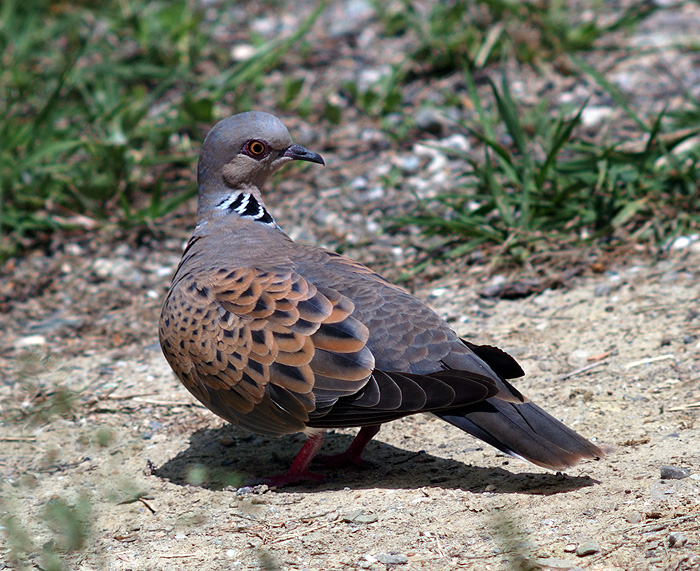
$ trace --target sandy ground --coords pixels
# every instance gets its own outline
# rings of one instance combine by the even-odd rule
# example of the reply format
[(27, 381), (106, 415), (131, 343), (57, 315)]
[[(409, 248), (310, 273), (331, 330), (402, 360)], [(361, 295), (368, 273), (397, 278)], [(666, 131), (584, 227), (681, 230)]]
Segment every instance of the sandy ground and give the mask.
[[(366, 451), (372, 468), (330, 471), (326, 482), (275, 491), (245, 483), (285, 470), (303, 438), (268, 439), (225, 425), (195, 402), (177, 382), (160, 353), (155, 328), (161, 298), (178, 255), (179, 242), (171, 241), (171, 251), (158, 253), (124, 246), (101, 250), (93, 260), (76, 244), (54, 260), (36, 256), (21, 262), (1, 285), (17, 290), (42, 283), (37, 271), (51, 265), (62, 277), (62, 287), (46, 286), (41, 293), (16, 302), (3, 324), (0, 468), (5, 534), (0, 560), (6, 569), (50, 568), (51, 556), (63, 559), (66, 569), (164, 570), (169, 569), (408, 569), (698, 569), (700, 545), (700, 294), (700, 254), (686, 250), (660, 262), (629, 264), (574, 280), (569, 287), (514, 301), (480, 299), (468, 275), (445, 278), (415, 292), (445, 316), (467, 338), (497, 345), (511, 352), (529, 373), (516, 386), (563, 421), (611, 451), (603, 460), (586, 462), (566, 474), (554, 474), (501, 454), (437, 419), (419, 416), (387, 424)], [(354, 431), (338, 430), (328, 436), (326, 449), (340, 449), (348, 443)], [(664, 465), (688, 469), (683, 479), (660, 479)]]
[[(528, 374), (515, 385), (566, 423), (611, 451), (603, 460), (583, 463), (566, 474), (554, 474), (503, 455), (436, 419), (416, 416), (386, 425), (366, 452), (372, 468), (330, 471), (324, 483), (274, 491), (245, 484), (284, 471), (302, 443), (302, 437), (267, 439), (225, 425), (195, 402), (174, 377), (160, 353), (156, 331), (159, 308), (193, 221), (185, 215), (163, 224), (165, 236), (104, 230), (95, 236), (63, 237), (63, 242), (0, 269), (0, 569), (151, 570), (333, 570), (558, 569), (686, 571), (700, 567), (700, 250), (689, 247), (658, 261), (631, 258), (566, 281), (566, 286), (514, 301), (483, 299), (476, 293), (489, 283), (484, 266), (441, 267), (420, 279), (445, 276), (415, 290), (469, 340), (501, 346), (517, 358)], [(319, 127), (291, 121), (296, 140), (324, 153), (329, 167), (280, 180), (267, 205), (293, 237), (343, 249), (394, 278), (424, 252), (381, 230), (397, 204), (413, 200), (413, 191), (449, 189), (464, 171), (464, 162), (448, 162), (431, 172), (426, 157), (395, 144), (347, 108), (343, 123), (319, 134)], [(333, 13), (328, 16), (354, 33), (363, 29), (362, 58), (347, 50), (327, 51), (332, 25), (317, 26), (313, 46), (331, 59), (317, 63), (322, 72), (294, 68), (318, 94), (385, 67), (406, 40), (382, 38), (377, 25)], [(659, 55), (647, 51), (603, 67), (625, 88), (635, 106), (654, 116), (679, 89), (661, 63), (672, 61), (675, 75), (690, 83), (698, 66), (696, 51), (672, 48)], [(517, 97), (534, 106), (545, 92), (554, 107), (591, 98), (588, 131), (609, 128), (594, 121), (602, 107), (618, 125), (605, 94), (582, 75), (533, 74), (526, 67), (509, 71)], [(657, 45), (662, 37), (693, 39), (700, 16), (696, 2), (683, 2), (647, 21), (628, 42), (633, 46)], [(390, 165), (405, 165), (408, 157), (419, 169), (395, 189), (382, 182)], [(452, 92), (458, 78), (423, 86), (413, 96), (415, 109), (437, 94)], [(351, 440), (354, 430), (331, 432), (325, 449), (341, 449)], [(337, 11), (351, 3), (331, 3)]]

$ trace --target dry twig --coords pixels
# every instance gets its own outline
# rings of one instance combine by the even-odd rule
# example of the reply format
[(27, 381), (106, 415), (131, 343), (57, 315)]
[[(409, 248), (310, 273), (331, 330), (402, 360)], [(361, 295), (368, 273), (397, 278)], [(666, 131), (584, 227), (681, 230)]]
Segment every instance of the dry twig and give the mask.
[(564, 380), (583, 373), (595, 368), (604, 364), (608, 364), (608, 361), (602, 360), (587, 365), (574, 370), (559, 376), (556, 380), (559, 381)]

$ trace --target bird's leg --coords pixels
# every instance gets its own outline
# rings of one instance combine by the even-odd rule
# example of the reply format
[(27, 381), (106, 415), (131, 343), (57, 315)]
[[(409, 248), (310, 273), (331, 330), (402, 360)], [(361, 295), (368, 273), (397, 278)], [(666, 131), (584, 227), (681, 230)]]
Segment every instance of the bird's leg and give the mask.
[(357, 435), (345, 451), (342, 453), (334, 455), (321, 455), (316, 457), (315, 461), (326, 466), (334, 468), (343, 467), (352, 465), (362, 467), (366, 467), (368, 462), (362, 458), (362, 454), (367, 445), (371, 440), (379, 431), (381, 425), (374, 425), (362, 427)]
[(284, 474), (266, 479), (265, 483), (272, 487), (283, 487), (287, 485), (307, 481), (320, 482), (325, 479), (323, 475), (309, 471), (309, 464), (323, 444), (325, 433), (322, 431), (315, 434), (310, 435), (300, 450), (295, 457), (288, 471)]

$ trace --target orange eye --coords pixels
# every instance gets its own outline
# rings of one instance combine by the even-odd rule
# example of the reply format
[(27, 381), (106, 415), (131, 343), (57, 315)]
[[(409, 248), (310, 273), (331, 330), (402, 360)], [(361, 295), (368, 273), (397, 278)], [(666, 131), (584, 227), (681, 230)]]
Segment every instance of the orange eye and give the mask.
[(249, 143), (248, 148), (249, 151), (252, 155), (257, 156), (263, 155), (266, 149), (265, 145), (262, 141), (254, 140)]

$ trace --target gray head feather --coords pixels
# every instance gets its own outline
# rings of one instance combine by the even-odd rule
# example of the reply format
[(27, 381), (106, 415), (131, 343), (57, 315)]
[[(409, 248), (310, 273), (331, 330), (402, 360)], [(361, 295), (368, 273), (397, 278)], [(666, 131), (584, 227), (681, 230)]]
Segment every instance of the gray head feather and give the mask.
[[(211, 130), (203, 142), (198, 165), (198, 174), (199, 196), (198, 213), (201, 217), (233, 192), (242, 190), (259, 194), (259, 189), (272, 173), (288, 162), (296, 158), (285, 153), (294, 143), (288, 131), (279, 119), (267, 113), (256, 111), (252, 111), (231, 116), (218, 122)], [(243, 152), (247, 144), (252, 140), (264, 142), (267, 155), (262, 158), (255, 158)]]

